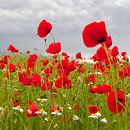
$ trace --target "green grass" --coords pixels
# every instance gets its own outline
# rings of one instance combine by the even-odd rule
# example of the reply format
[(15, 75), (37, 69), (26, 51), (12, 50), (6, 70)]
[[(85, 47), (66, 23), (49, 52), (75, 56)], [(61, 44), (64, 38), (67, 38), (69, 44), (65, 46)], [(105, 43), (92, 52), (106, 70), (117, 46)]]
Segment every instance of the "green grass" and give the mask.
[[(130, 124), (129, 122), (130, 118), (130, 98), (126, 97), (126, 110), (119, 114), (114, 114), (108, 109), (106, 101), (108, 96), (104, 94), (94, 94), (89, 92), (88, 88), (90, 85), (90, 83), (86, 83), (83, 79), (91, 73), (97, 72), (93, 69), (93, 65), (87, 64), (86, 66), (87, 70), (84, 74), (79, 74), (76, 70), (70, 73), (69, 77), (72, 81), (72, 87), (69, 89), (57, 89), (57, 97), (53, 98), (52, 90), (42, 91), (39, 85), (37, 88), (32, 86), (24, 86), (19, 82), (18, 77), (18, 71), (23, 71), (27, 68), (24, 68), (24, 64), (26, 64), (27, 58), (28, 56), (18, 54), (20, 55), (11, 55), (11, 58), (9, 59), (9, 63), (14, 63), (16, 66), (18, 61), (21, 63), (21, 68), (16, 70), (15, 72), (9, 73), (9, 77), (4, 77), (4, 75), (7, 70), (7, 65), (4, 69), (0, 69), (0, 106), (3, 110), (0, 110), (0, 130), (75, 130), (113, 130), (111, 129), (120, 130), (130, 130)], [(119, 65), (116, 69), (112, 67), (108, 74), (103, 75), (97, 74), (96, 77), (96, 84), (92, 83), (91, 86), (96, 86), (99, 84), (108, 83), (113, 87), (114, 84), (124, 90), (125, 96), (130, 92), (129, 86), (130, 82), (130, 78), (128, 77), (123, 80), (119, 78), (117, 73), (121, 66)], [(44, 109), (47, 113), (46, 115), (31, 117), (26, 117), (27, 109), (28, 108), (27, 101), (31, 100), (36, 103), (39, 109)], [(44, 57), (39, 57), (37, 61), (34, 69), (30, 69), (31, 73), (36, 73), (40, 75), (42, 79), (46, 76), (41, 72), (41, 68), (49, 68), (52, 64), (53, 58), (51, 58), (50, 63), (45, 67), (40, 65), (40, 59), (44, 59)], [(91, 104), (99, 106), (99, 111), (102, 116), (97, 119), (89, 118), (90, 114), (88, 112), (88, 106)], [(52, 115), (50, 111), (50, 105), (53, 104), (56, 106), (60, 106), (61, 110), (61, 115)], [(12, 99), (16, 98), (21, 104), (21, 108), (23, 109), (23, 112), (18, 111), (13, 109)], [(55, 65), (52, 75), (48, 79), (54, 82), (52, 88), (56, 88), (55, 84), (57, 72)], [(78, 110), (74, 110), (73, 107), (78, 104), (81, 108)], [(43, 99), (47, 99), (47, 101), (41, 102), (37, 102), (38, 98)], [(102, 118), (106, 118), (107, 123), (100, 122)], [(21, 94), (17, 97), (12, 96), (16, 92)], [(108, 77), (112, 74), (112, 78)], [(77, 120), (73, 119), (77, 116)], [(82, 79), (79, 81), (78, 79)]]

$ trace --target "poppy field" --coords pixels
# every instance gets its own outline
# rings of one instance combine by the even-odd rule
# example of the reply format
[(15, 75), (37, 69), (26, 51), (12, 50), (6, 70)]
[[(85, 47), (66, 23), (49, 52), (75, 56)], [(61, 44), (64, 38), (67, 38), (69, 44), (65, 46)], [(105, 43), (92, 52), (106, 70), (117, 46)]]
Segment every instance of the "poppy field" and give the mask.
[[(25, 53), (21, 53), (12, 43), (7, 48), (8, 52), (0, 55), (0, 130), (75, 130), (109, 130), (113, 129), (118, 130), (130, 130), (130, 66), (129, 59), (126, 52), (120, 52), (118, 46), (113, 46), (112, 42), (112, 38), (107, 32), (105, 21), (91, 23), (83, 27), (82, 36), (83, 46), (91, 49), (99, 44), (100, 46), (90, 58), (94, 62), (90, 63), (82, 56), (82, 52), (77, 52), (73, 57), (69, 56), (67, 52), (62, 52), (62, 43), (54, 39), (52, 32), (53, 28), (52, 23), (42, 19), (37, 28), (37, 36), (42, 40), (43, 40), (46, 47), (45, 51), (47, 55), (39, 55), (35, 53), (31, 53), (29, 50)], [(48, 35), (52, 36), (53, 41), (48, 44)]]

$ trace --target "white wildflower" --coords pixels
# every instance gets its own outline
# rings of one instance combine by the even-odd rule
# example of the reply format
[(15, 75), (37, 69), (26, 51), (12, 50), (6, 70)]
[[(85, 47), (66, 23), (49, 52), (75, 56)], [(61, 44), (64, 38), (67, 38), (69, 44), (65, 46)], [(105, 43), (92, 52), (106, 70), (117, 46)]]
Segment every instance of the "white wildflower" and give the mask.
[(0, 111), (4, 110), (2, 109), (4, 108), (0, 107)]
[(57, 124), (55, 124), (54, 127), (55, 128), (59, 125)]
[(129, 92), (126, 96), (126, 97), (130, 98), (130, 94)]
[(18, 111), (22, 113), (24, 110), (19, 106), (15, 107), (13, 107), (13, 111), (14, 110)]
[(102, 113), (98, 112), (94, 114), (92, 114), (89, 116), (88, 117), (88, 118), (92, 118), (97, 119), (102, 115), (100, 114)]
[(71, 110), (72, 110), (72, 107), (69, 106), (68, 109)]
[(48, 118), (47, 117), (43, 120), (48, 121)]
[(79, 120), (80, 119), (77, 115), (73, 115), (72, 120), (75, 121)]
[(46, 115), (47, 113), (44, 109), (40, 109), (40, 110), (35, 112), (35, 114), (39, 114)]
[(57, 116), (61, 116), (62, 114), (63, 113), (57, 112)]
[(78, 82), (82, 82), (82, 78), (79, 76), (77, 79)]
[(92, 118), (97, 119), (99, 117), (93, 114), (89, 116), (88, 117), (88, 118)]
[(21, 108), (18, 110), (22, 113), (24, 110)]
[(104, 123), (107, 123), (108, 121), (107, 122), (106, 118), (102, 118), (100, 121)]
[(95, 74), (102, 75), (102, 73), (100, 72), (95, 72)]
[(51, 112), (52, 116), (53, 115), (61, 116), (62, 114), (62, 113), (58, 111)]
[(48, 100), (43, 98), (41, 100), (42, 102), (46, 102)]
[(42, 102), (46, 102), (48, 100), (45, 98), (38, 98), (37, 101)]
[(99, 112), (98, 112), (94, 114), (98, 117), (101, 117), (101, 113)]

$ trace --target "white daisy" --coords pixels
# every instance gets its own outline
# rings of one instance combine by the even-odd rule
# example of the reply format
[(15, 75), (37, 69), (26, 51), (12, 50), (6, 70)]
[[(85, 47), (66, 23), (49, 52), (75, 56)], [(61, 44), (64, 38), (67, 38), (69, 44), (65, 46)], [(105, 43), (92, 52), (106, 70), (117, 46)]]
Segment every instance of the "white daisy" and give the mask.
[(72, 120), (75, 121), (79, 120), (80, 119), (77, 115), (73, 115)]
[(102, 118), (100, 121), (104, 123), (107, 123), (108, 121), (107, 122), (106, 118)]

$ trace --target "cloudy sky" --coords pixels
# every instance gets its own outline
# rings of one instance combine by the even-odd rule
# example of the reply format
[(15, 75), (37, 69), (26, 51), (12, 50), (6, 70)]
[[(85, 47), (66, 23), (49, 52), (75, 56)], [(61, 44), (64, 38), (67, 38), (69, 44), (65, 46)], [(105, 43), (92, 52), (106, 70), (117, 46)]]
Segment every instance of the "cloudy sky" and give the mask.
[[(62, 44), (62, 51), (73, 52), (82, 51), (85, 55), (89, 55), (94, 52), (95, 52), (97, 47), (93, 48), (89, 48), (89, 49), (85, 47), (82, 41), (82, 33), (84, 26), (94, 21), (99, 21), (103, 20), (106, 22), (107, 30), (112, 37), (113, 41), (113, 45), (118, 45), (120, 51), (126, 51), (130, 56), (130, 0), (20, 0), (0, 0), (0, 51), (6, 51), (9, 44), (12, 43), (19, 49), (23, 51), (29, 50), (33, 50), (33, 48), (38, 48), (39, 53), (45, 51), (44, 41), (38, 37), (36, 33), (37, 31), (37, 27), (40, 21), (44, 19), (51, 22), (53, 26), (53, 30), (52, 31), (55, 37), (56, 41), (60, 41)], [(48, 42), (51, 42), (52, 40), (51, 36), (48, 36)]]

